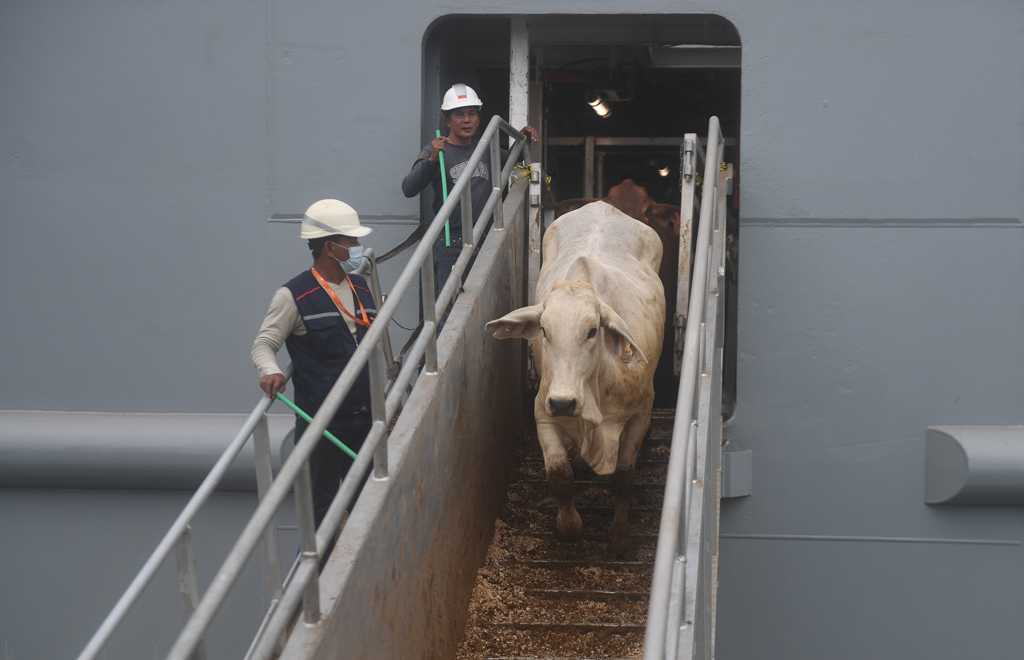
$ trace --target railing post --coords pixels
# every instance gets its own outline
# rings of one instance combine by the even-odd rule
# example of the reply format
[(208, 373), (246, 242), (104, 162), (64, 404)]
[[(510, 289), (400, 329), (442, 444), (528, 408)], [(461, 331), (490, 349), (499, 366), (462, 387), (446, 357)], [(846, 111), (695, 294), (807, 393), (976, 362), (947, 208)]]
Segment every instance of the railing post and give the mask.
[[(302, 563), (312, 562), (315, 567), (319, 562), (319, 558), (316, 545), (316, 534), (313, 505), (310, 469), (309, 461), (305, 460), (294, 483), (294, 494), (302, 543)], [(310, 579), (305, 589), (303, 597), (304, 620), (308, 624), (316, 624), (320, 619), (319, 594), (319, 570), (315, 568), (314, 574)]]
[[(471, 250), (474, 242), (473, 237), (473, 219), (472, 196), (472, 186), (468, 185), (463, 190), (460, 199), (460, 208), (462, 231), (462, 251)], [(467, 171), (466, 176), (472, 176)]]
[(593, 136), (587, 136), (584, 141), (583, 197), (591, 199), (594, 195), (594, 173), (595, 141)]
[[(271, 461), (269, 427), (267, 417), (263, 413), (253, 429), (254, 458), (257, 481), (258, 500), (262, 501), (273, 482), (273, 474)], [(269, 595), (271, 608), (276, 606), (282, 596), (282, 577), (273, 523), (267, 529), (264, 536), (264, 555), (267, 566), (265, 574), (265, 585)], [(274, 640), (275, 651), (280, 651), (281, 640)]]
[(497, 192), (497, 197), (493, 211), (493, 229), (499, 231), (504, 229), (503, 206), (501, 197), (502, 185), (501, 177), (502, 167), (500, 157), (500, 132), (495, 132), (490, 143), (490, 171), (492, 183), (492, 190)]
[(681, 156), (681, 173), (680, 224), (678, 258), (677, 266), (678, 280), (675, 305), (675, 315), (673, 320), (674, 334), (673, 368), (676, 375), (680, 374), (684, 349), (685, 327), (687, 318), (692, 272), (691, 250), (693, 246), (693, 232), (695, 211), (697, 207), (696, 182), (698, 171), (698, 139), (695, 133), (686, 133), (684, 137), (684, 144)]
[(686, 543), (689, 533), (689, 516), (692, 476), (692, 462), (696, 452), (698, 424), (697, 420), (691, 418), (687, 431), (686, 442), (684, 446), (683, 493), (681, 512), (682, 518), (679, 528), (680, 535), (677, 541), (680, 554), (685, 555)]
[(438, 370), (436, 332), (436, 298), (433, 250), (429, 250), (421, 268), (421, 297), (422, 311), (424, 323), (421, 332), (430, 332), (425, 352), (425, 359), (424, 372), (432, 374), (436, 374)]
[(728, 224), (727, 220), (728, 208), (728, 198), (731, 193), (732, 179), (732, 165), (726, 165), (721, 172), (718, 184), (720, 191), (718, 202), (717, 214), (718, 218), (716, 225), (720, 230), (720, 239), (722, 243), (720, 247), (720, 258), (716, 266), (716, 273), (720, 279), (724, 279), (725, 273), (725, 256), (727, 244), (727, 240)]
[[(378, 311), (383, 305), (383, 297), (376, 257), (370, 249), (369, 259), (370, 263), (369, 282), (375, 305)], [(390, 334), (386, 333), (382, 338), (382, 342), (385, 358), (385, 363), (388, 368), (394, 363), (394, 357)]]
[[(386, 384), (387, 376), (385, 371), (383, 351), (379, 348), (370, 355), (369, 373), (371, 396), (371, 411), (373, 423), (386, 425)], [(373, 475), (375, 479), (385, 479), (389, 476), (388, 455), (388, 445), (389, 437), (386, 435), (379, 443), (374, 455)]]
[(665, 651), (665, 657), (675, 659), (678, 646), (678, 636), (681, 626), (686, 614), (684, 610), (685, 604), (685, 579), (686, 565), (685, 546), (682, 554), (676, 557), (672, 565), (669, 610), (667, 617)]
[[(193, 614), (199, 601), (195, 561), (191, 541), (191, 526), (187, 525), (182, 532), (177, 545), (176, 554), (178, 588), (183, 597), (185, 608), (185, 618), (186, 622)], [(200, 639), (192, 655), (192, 660), (206, 660), (205, 641)]]
[[(269, 489), (273, 480), (270, 449), (269, 429), (266, 415), (262, 415), (253, 430), (254, 452), (258, 497), (261, 501)], [(273, 526), (269, 526), (265, 534), (264, 541), (264, 552), (267, 568), (265, 575), (265, 582), (272, 603), (281, 596), (281, 573), (274, 531)]]

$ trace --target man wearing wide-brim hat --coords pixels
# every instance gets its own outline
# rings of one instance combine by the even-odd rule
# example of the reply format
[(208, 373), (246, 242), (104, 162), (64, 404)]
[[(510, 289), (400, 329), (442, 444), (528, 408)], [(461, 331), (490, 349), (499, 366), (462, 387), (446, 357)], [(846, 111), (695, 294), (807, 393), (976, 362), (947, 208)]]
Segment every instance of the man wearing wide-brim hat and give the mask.
[[(301, 224), (300, 239), (306, 239), (313, 258), (312, 267), (298, 274), (275, 292), (251, 350), (252, 360), (260, 375), (260, 388), (272, 399), (285, 388), (285, 378), (275, 354), (285, 343), (292, 360), (295, 403), (310, 415), (315, 415), (364, 336), (377, 311), (369, 286), (361, 276), (350, 273), (361, 253), (359, 239), (373, 231), (361, 225), (357, 212), (347, 204), (335, 199), (323, 199), (308, 207)], [(315, 521), (319, 525), (351, 463), (350, 459), (325, 438), (321, 438), (310, 459)], [(371, 427), (369, 373), (364, 369), (328, 426), (328, 430), (357, 452)], [(297, 417), (295, 439), (300, 438), (308, 424)]]

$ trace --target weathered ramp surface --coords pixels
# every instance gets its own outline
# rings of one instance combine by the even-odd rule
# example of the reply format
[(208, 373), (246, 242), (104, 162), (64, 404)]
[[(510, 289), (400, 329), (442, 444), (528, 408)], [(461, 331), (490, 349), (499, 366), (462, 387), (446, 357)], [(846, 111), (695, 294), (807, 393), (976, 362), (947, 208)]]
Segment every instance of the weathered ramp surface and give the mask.
[(484, 565), (479, 571), (472, 598), (465, 637), (457, 657), (465, 660), (485, 658), (494, 660), (531, 659), (639, 658), (643, 640), (650, 583), (673, 420), (673, 410), (655, 410), (649, 434), (638, 461), (630, 518), (631, 550), (625, 558), (612, 558), (607, 549), (612, 510), (608, 479), (576, 474), (576, 504), (585, 522), (585, 538), (575, 543), (561, 542), (553, 535), (555, 504), (544, 481), (543, 462), (534, 436), (522, 443), (521, 455)]
[(504, 494), (512, 447), (525, 428), (525, 346), (520, 342), (497, 342), (484, 332), (484, 323), (525, 303), (525, 181), (513, 186), (504, 203), (505, 230), (490, 232), (439, 339), (439, 375), (421, 376), (391, 434), (390, 480), (369, 480), (320, 579), (325, 620), (317, 627), (296, 625), (282, 658), (359, 660), (449, 658), (455, 655), (476, 570), (482, 559)]

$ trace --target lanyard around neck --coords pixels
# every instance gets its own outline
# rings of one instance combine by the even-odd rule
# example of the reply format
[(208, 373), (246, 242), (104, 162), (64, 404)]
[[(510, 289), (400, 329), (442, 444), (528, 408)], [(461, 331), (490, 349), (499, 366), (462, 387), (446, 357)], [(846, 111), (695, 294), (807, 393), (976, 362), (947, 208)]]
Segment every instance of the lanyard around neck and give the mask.
[(368, 316), (366, 309), (358, 295), (353, 284), (350, 279), (346, 277), (346, 281), (352, 293), (354, 302), (358, 307), (359, 317), (346, 308), (331, 286), (314, 267), (310, 270), (318, 283), (331, 299), (337, 308), (341, 313), (354, 321), (357, 326), (369, 327), (371, 322)]

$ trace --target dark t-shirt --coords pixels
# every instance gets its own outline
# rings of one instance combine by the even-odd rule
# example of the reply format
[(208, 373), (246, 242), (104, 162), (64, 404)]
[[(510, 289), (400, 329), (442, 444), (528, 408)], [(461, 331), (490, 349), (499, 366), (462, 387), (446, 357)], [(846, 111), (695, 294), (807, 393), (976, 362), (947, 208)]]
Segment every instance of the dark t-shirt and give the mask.
[[(433, 211), (435, 216), (443, 202), (439, 170), (439, 161), (433, 162), (429, 160), (432, 150), (431, 145), (427, 144), (417, 157), (411, 169), (402, 182), (403, 193), (408, 197), (414, 196), (430, 185), (434, 190)], [(479, 216), (491, 192), (492, 188), (489, 163), (490, 159), (485, 155), (471, 175), (471, 194), (473, 217), (474, 223)], [(448, 189), (450, 193), (459, 179), (465, 172), (467, 162), (478, 144), (475, 139), (472, 143), (465, 145), (447, 144), (444, 150), (445, 164), (448, 171)], [(453, 240), (461, 240), (461, 212), (458, 205), (450, 217), (451, 233)]]

